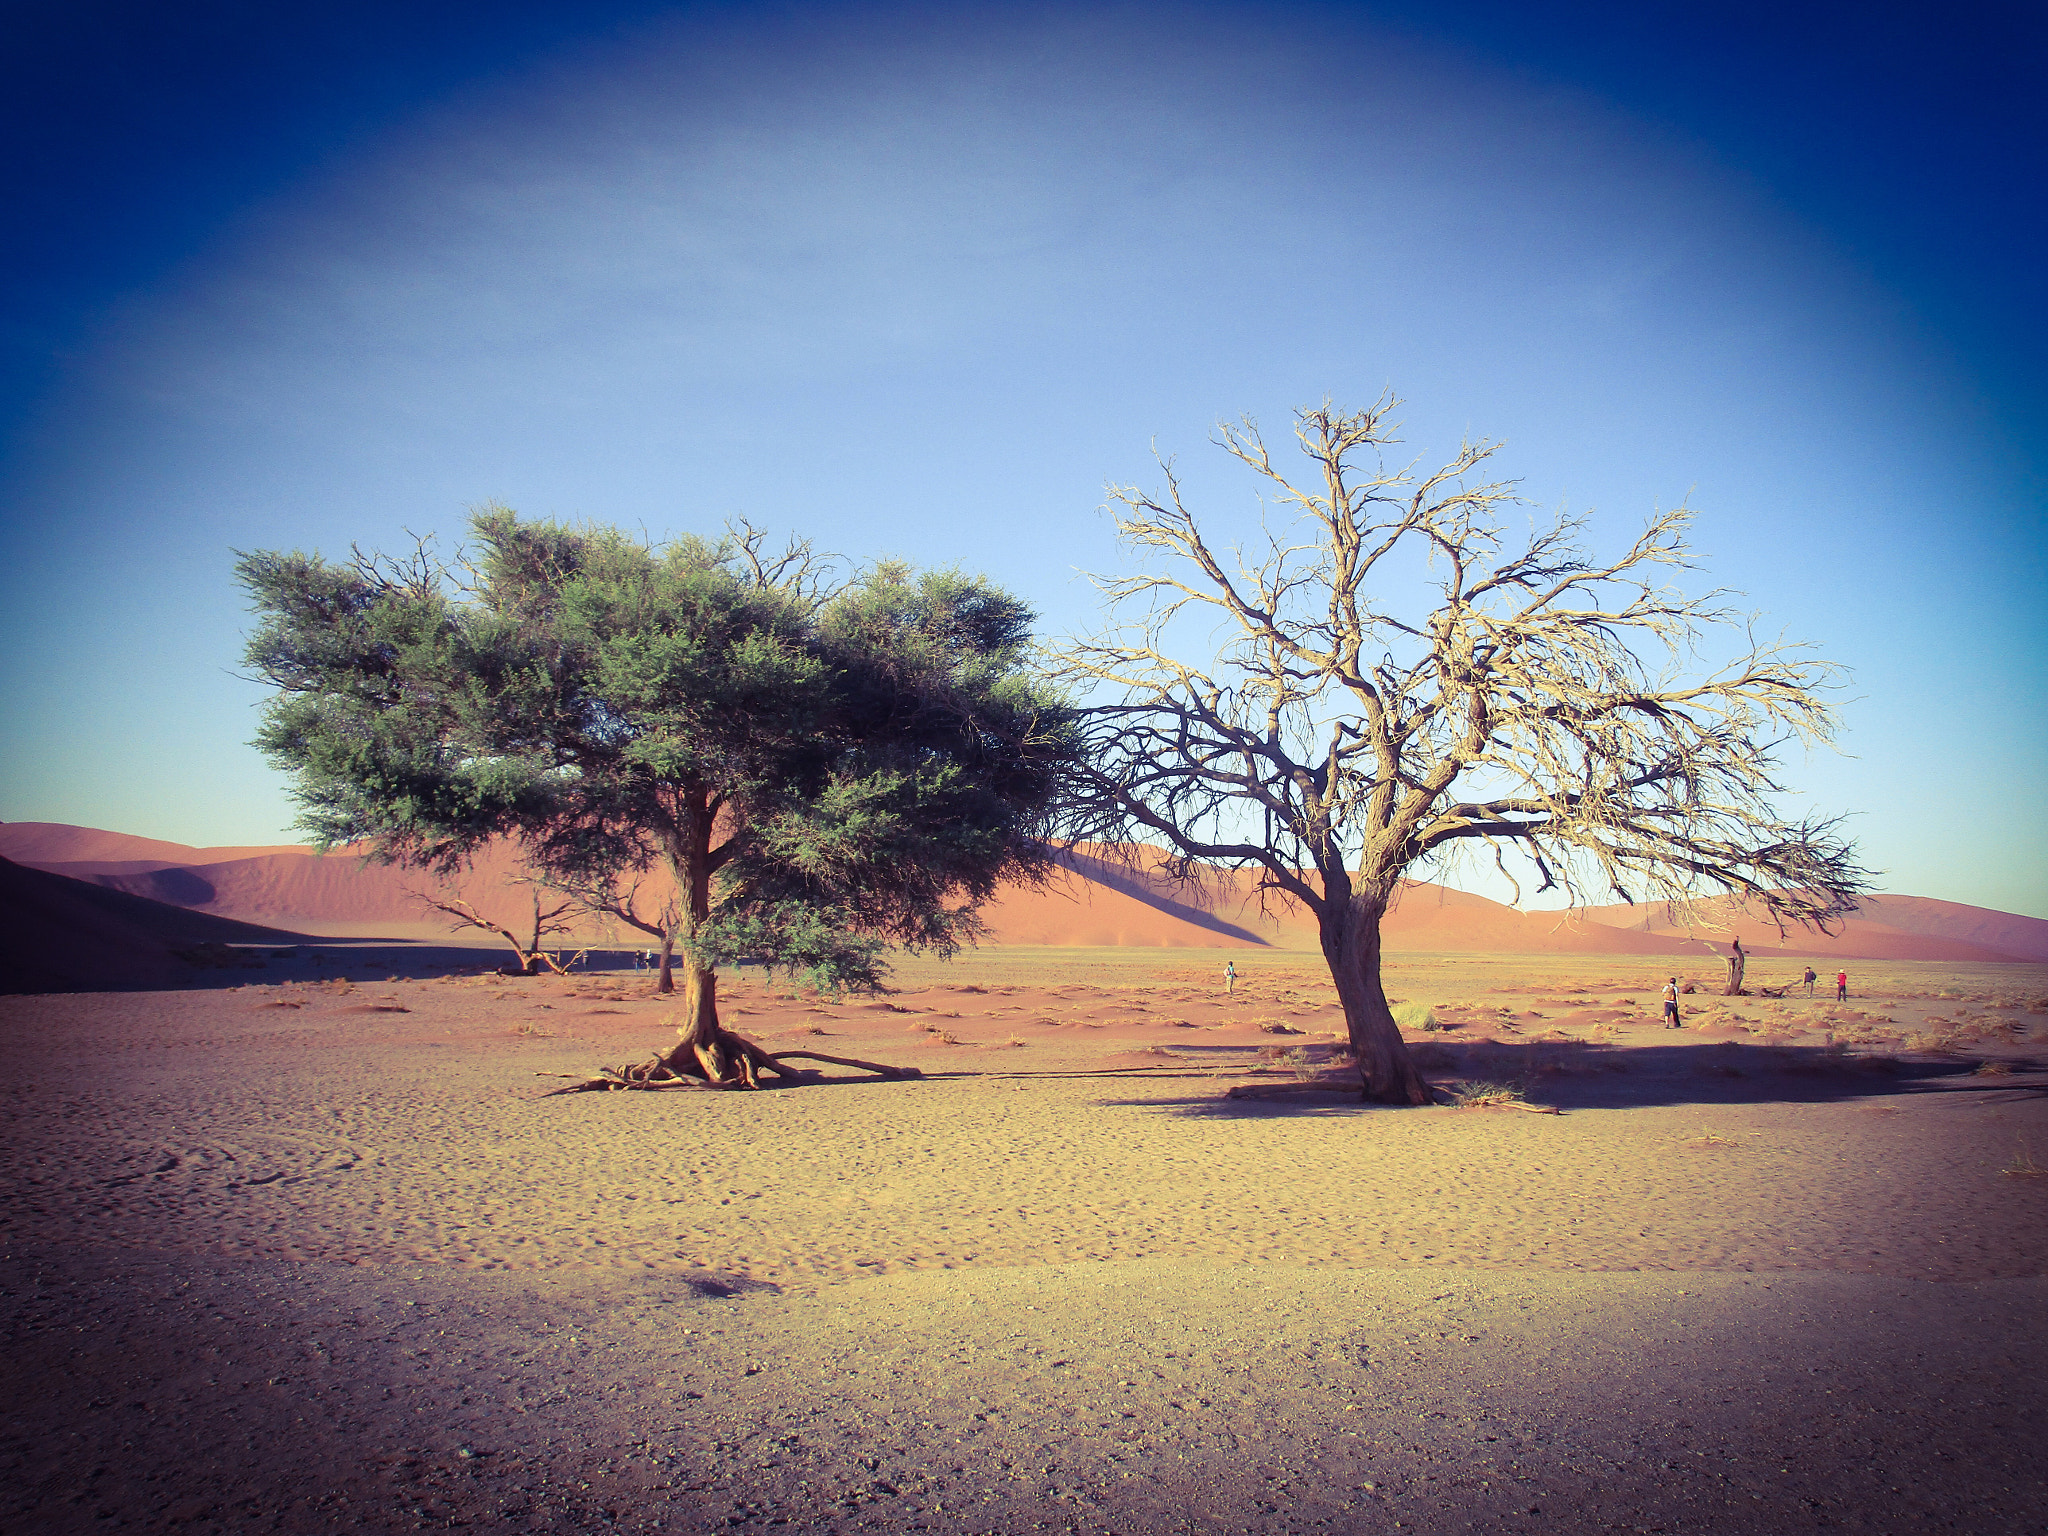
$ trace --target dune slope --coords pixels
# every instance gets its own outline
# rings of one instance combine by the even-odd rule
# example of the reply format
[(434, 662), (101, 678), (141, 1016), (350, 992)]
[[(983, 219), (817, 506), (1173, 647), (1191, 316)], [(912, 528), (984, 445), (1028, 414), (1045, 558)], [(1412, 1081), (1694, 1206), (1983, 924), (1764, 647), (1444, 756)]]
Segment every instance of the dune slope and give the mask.
[(191, 910), (28, 867), (0, 857), (0, 992), (23, 993), (123, 990), (172, 986), (190, 978), (194, 968), (174, 952), (198, 944), (294, 943), (299, 935)]

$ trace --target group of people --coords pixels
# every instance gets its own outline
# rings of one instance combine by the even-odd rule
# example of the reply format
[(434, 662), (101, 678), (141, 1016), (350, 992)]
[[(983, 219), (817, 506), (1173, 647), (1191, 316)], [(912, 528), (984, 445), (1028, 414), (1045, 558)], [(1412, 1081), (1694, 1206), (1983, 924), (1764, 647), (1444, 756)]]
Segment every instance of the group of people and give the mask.
[[(1663, 990), (1663, 1015), (1668, 1028), (1681, 1028), (1679, 1007), (1680, 985), (1677, 976), (1671, 976)], [(1845, 1001), (1848, 997), (1848, 977), (1845, 969), (1835, 975), (1836, 1001)], [(1804, 969), (1801, 980), (1808, 996), (1812, 996), (1815, 983), (1819, 979), (1816, 972), (1809, 966)], [(1233, 993), (1237, 976), (1233, 961), (1226, 961), (1224, 976), (1226, 993)]]
[[(1679, 978), (1672, 976), (1663, 989), (1663, 1014), (1667, 1027), (1680, 1028), (1680, 1013), (1678, 1001), (1680, 990)], [(1838, 970), (1835, 979), (1836, 1001), (1847, 1001), (1849, 980), (1845, 970)], [(1809, 966), (1804, 969), (1801, 980), (1807, 995), (1811, 997), (1819, 975)]]

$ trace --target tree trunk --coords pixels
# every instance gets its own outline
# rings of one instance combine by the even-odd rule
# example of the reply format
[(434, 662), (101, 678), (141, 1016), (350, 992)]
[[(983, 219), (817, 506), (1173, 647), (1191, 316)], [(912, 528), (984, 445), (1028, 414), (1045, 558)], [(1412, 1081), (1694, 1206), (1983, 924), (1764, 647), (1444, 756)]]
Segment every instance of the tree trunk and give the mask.
[[(675, 991), (674, 970), (682, 971), (683, 1018), (675, 1044), (649, 1061), (622, 1068), (606, 1068), (553, 1093), (694, 1087), (757, 1088), (764, 1072), (794, 1083), (805, 1075), (751, 1041), (722, 1029), (717, 1008), (717, 973), (690, 943), (710, 917), (713, 813), (709, 791), (688, 788), (677, 797), (675, 826), (666, 851), (678, 893), (676, 918), (663, 932), (658, 992)], [(856, 1067), (896, 1079), (921, 1077), (918, 1068), (900, 1068), (801, 1051), (782, 1054)]]
[(679, 1031), (683, 1039), (694, 1048), (710, 1044), (721, 1032), (717, 1006), (718, 977), (715, 970), (698, 964), (687, 954), (684, 958), (684, 1024)]
[[(757, 1087), (761, 1070), (794, 1076), (755, 1045), (722, 1029), (717, 1012), (717, 974), (686, 942), (676, 957), (676, 930), (664, 937), (659, 991), (673, 991), (672, 973), (679, 958), (682, 977), (683, 1018), (675, 1045), (657, 1059), (670, 1072), (701, 1076), (714, 1086)], [(677, 885), (680, 910), (678, 929), (692, 937), (710, 917), (712, 812), (709, 793), (695, 788), (680, 796), (677, 835), (670, 846), (670, 866)]]
[(656, 992), (662, 996), (674, 993), (673, 960), (676, 933), (671, 929), (662, 936), (659, 958)]
[(1732, 952), (1726, 959), (1728, 974), (1725, 996), (1745, 996), (1743, 984), (1746, 967), (1746, 958), (1738, 936), (1733, 942)]
[(1387, 1003), (1380, 977), (1381, 948), (1380, 925), (1388, 899), (1384, 893), (1354, 892), (1345, 903), (1332, 902), (1321, 919), (1321, 944), (1345, 1012), (1350, 1048), (1360, 1067), (1365, 1100), (1396, 1104), (1423, 1105), (1431, 1103), (1434, 1095), (1413, 1064)]

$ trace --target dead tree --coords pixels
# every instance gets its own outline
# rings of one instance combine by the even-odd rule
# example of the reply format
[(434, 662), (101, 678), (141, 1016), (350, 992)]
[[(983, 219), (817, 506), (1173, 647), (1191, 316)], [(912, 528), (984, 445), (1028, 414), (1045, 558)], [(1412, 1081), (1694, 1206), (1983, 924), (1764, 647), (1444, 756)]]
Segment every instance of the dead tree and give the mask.
[(1743, 984), (1746, 967), (1746, 958), (1739, 936), (1732, 939), (1731, 953), (1726, 957), (1728, 974), (1725, 995), (1733, 997), (1746, 995)]
[(544, 937), (569, 934), (575, 926), (571, 914), (580, 914), (583, 906), (572, 896), (544, 910), (538, 885), (528, 885), (532, 901), (532, 919), (528, 938), (523, 941), (517, 931), (482, 914), (472, 903), (454, 898), (442, 898), (414, 888), (406, 892), (412, 900), (457, 919), (450, 929), (451, 933), (471, 928), (497, 934), (510, 945), (518, 959), (517, 968), (507, 968), (506, 975), (536, 976), (545, 968), (561, 975), (566, 971), (560, 960), (548, 954), (542, 944)]
[(617, 921), (655, 941), (657, 961), (656, 993), (667, 994), (674, 990), (673, 972), (676, 941), (684, 925), (684, 913), (674, 891), (656, 906), (643, 900), (640, 879), (608, 874), (593, 876), (558, 874), (549, 883), (573, 897), (584, 912), (603, 921)]
[[(1851, 909), (1867, 881), (1833, 820), (1785, 820), (1774, 810), (1776, 745), (1829, 740), (1831, 670), (1798, 646), (1758, 641), (1719, 593), (1690, 598), (1663, 584), (1667, 572), (1690, 568), (1687, 508), (1657, 512), (1617, 556), (1597, 559), (1583, 548), (1587, 519), (1560, 513), (1511, 546), (1503, 522), (1517, 502), (1511, 483), (1479, 479), (1496, 445), (1467, 441), (1447, 465), (1423, 477), (1383, 459), (1397, 439), (1390, 396), (1364, 411), (1301, 410), (1294, 431), (1313, 479), (1290, 481), (1251, 422), (1223, 426), (1215, 442), (1256, 474), (1288, 521), (1264, 527), (1253, 553), (1211, 542), (1166, 461), (1162, 494), (1113, 485), (1111, 504), (1124, 545), (1157, 566), (1099, 580), (1111, 627), (1068, 645), (1055, 674), (1086, 708), (1084, 766), (1075, 774), (1062, 830), (1072, 838), (1163, 842), (1183, 876), (1214, 866), (1255, 871), (1263, 896), (1296, 901), (1315, 918), (1369, 1098), (1421, 1105), (1431, 1097), (1405, 1050), (1382, 989), (1380, 923), (1403, 875), (1467, 847), (1525, 855), (1544, 890), (1671, 898), (1730, 891), (1775, 920), (1826, 926)], [(1709, 630), (1735, 631), (1734, 659), (1700, 673), (1692, 658)]]

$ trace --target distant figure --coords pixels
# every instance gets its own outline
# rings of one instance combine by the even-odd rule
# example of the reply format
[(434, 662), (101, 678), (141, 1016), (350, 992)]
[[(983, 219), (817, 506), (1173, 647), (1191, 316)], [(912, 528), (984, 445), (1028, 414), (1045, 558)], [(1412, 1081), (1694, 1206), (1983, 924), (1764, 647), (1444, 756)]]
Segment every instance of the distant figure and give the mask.
[(1236, 977), (1236, 973), (1233, 960), (1227, 960), (1225, 969), (1226, 989), (1227, 994), (1233, 994)]
[(1846, 1001), (1848, 997), (1848, 978), (1845, 970), (1839, 972), (1835, 978), (1836, 986), (1836, 996), (1838, 1001)]
[(1809, 965), (1805, 970), (1802, 978), (1807, 996), (1812, 997), (1814, 986), (1817, 980), (1817, 974)]
[(1670, 978), (1663, 991), (1663, 1015), (1667, 1028), (1681, 1028), (1678, 998), (1678, 980), (1675, 976)]

